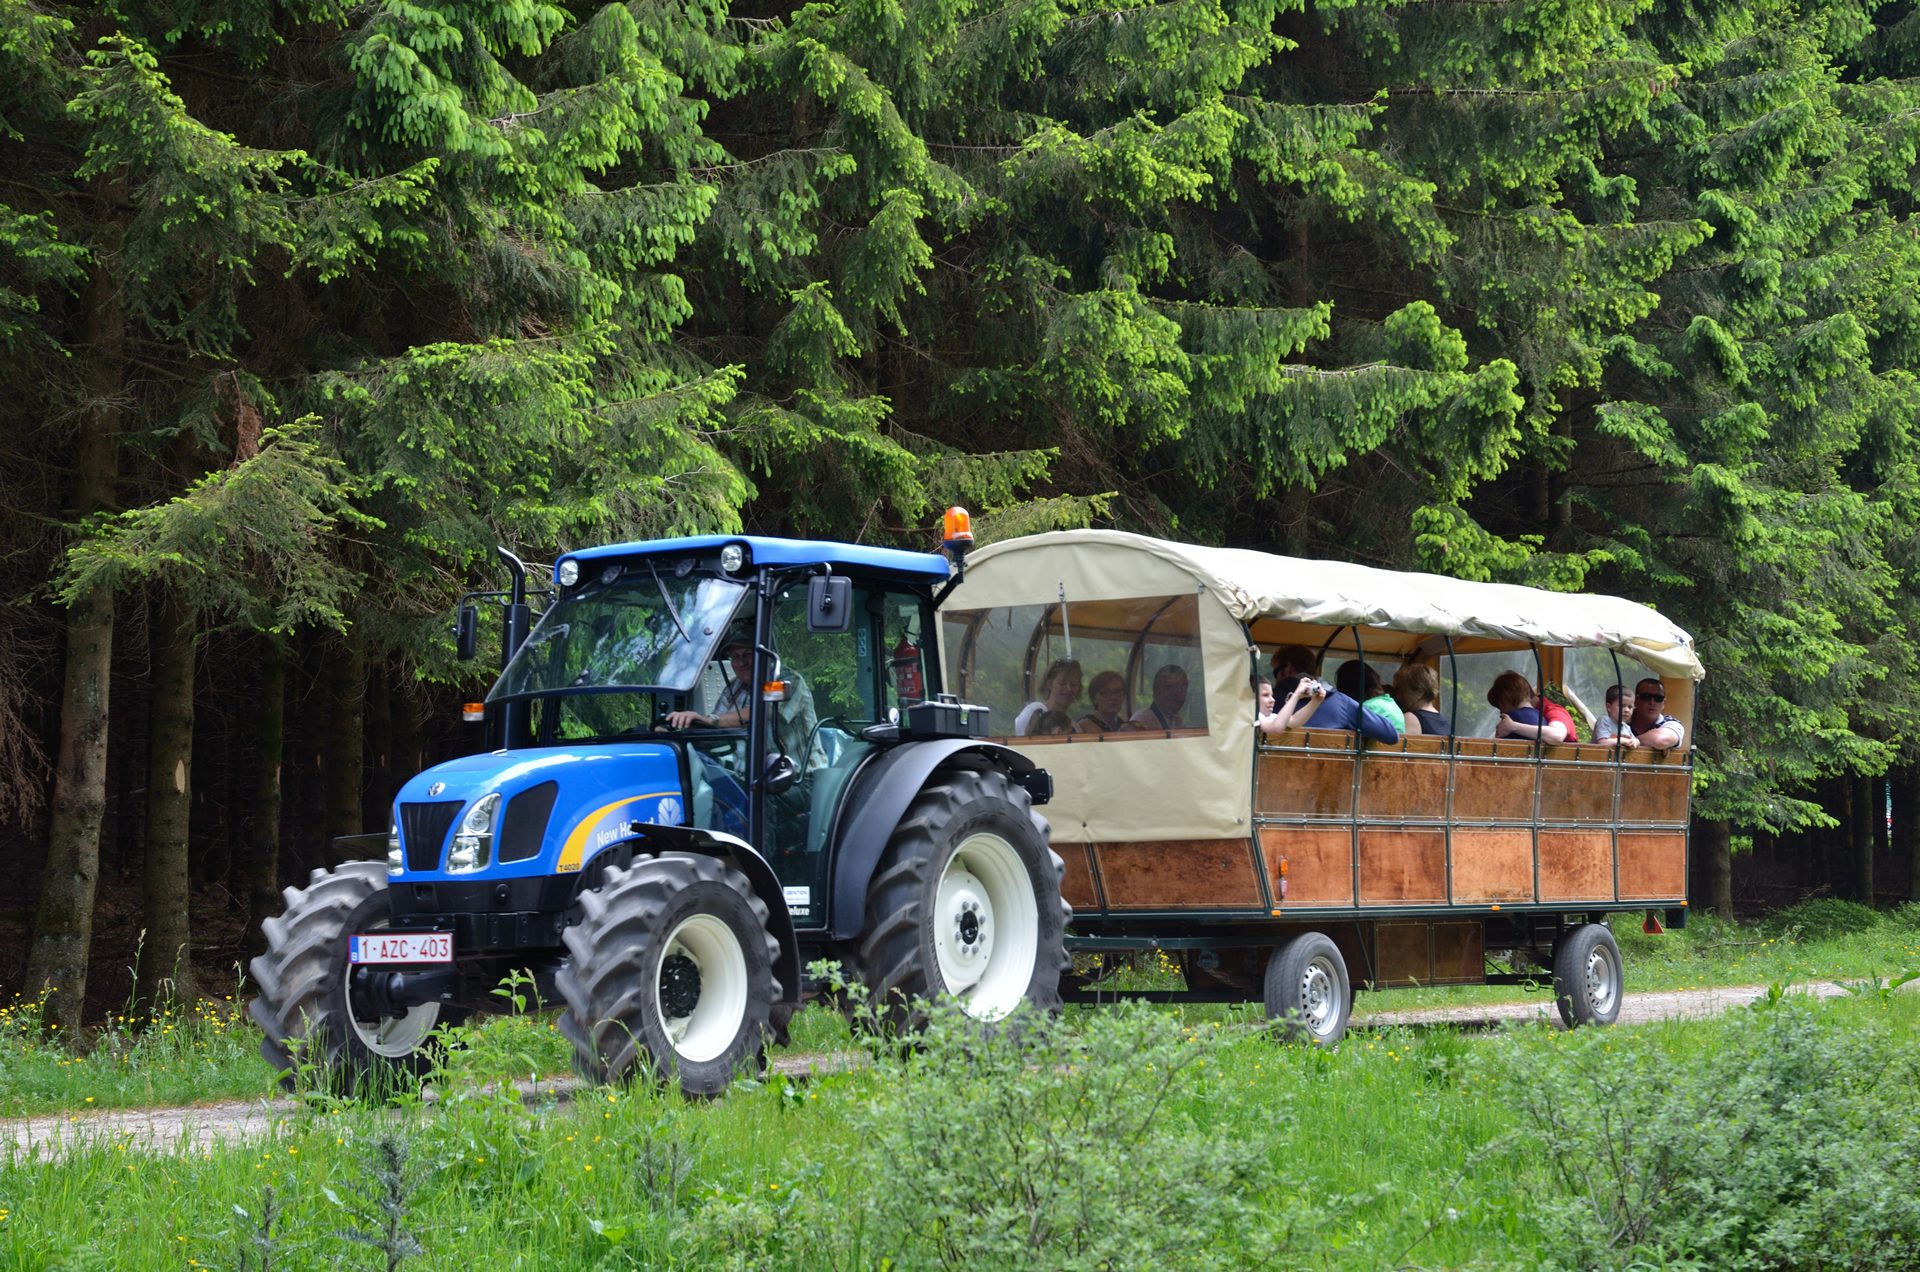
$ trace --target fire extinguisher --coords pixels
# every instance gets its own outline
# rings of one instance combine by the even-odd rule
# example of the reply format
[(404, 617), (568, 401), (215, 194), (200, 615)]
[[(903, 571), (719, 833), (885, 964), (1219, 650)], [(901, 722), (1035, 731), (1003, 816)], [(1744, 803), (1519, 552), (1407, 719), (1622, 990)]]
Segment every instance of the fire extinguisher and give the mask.
[(922, 699), (923, 689), (919, 648), (904, 635), (891, 653), (891, 670), (898, 697), (903, 701)]

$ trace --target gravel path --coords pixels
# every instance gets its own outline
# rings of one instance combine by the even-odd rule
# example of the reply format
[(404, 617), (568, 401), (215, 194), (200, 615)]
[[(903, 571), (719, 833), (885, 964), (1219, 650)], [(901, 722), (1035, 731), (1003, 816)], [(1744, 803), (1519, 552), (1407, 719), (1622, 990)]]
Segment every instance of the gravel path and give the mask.
[[(78, 1113), (0, 1120), (0, 1165), (52, 1160), (78, 1145), (124, 1145), (141, 1151), (191, 1153), (219, 1144), (262, 1137), (293, 1122), (300, 1106), (290, 1099), (278, 1098), (172, 1107)], [(1545, 1020), (1559, 1024), (1550, 997), (1543, 993), (1528, 1002), (1356, 1013), (1353, 1024), (1360, 1028), (1410, 1025), (1491, 1028), (1506, 1022)], [(1619, 1020), (1624, 1025), (1709, 1016), (1755, 1001), (1767, 992), (1766, 986), (1741, 986), (1626, 994)], [(861, 1063), (856, 1053), (794, 1053), (774, 1058), (772, 1071), (794, 1077), (842, 1070)], [(521, 1085), (523, 1097), (532, 1102), (569, 1099), (579, 1086), (571, 1079)], [(1794, 991), (1832, 998), (1847, 991), (1831, 981), (1794, 986)]]

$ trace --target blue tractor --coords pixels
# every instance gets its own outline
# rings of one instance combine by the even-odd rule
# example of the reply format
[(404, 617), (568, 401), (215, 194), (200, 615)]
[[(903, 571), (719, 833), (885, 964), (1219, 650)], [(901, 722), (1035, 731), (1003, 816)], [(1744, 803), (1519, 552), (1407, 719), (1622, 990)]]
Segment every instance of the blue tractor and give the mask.
[[(505, 665), (484, 706), (490, 750), (434, 766), (405, 783), (395, 800), (385, 861), (350, 861), (286, 892), (287, 910), (264, 925), (269, 947), (251, 963), (264, 1055), (287, 1074), (307, 1065), (349, 1090), (381, 1072), (418, 1069), (433, 1029), (500, 1002), (491, 992), (511, 970), (528, 969), (561, 1016), (581, 1074), (601, 1082), (651, 1075), (698, 1096), (720, 1093), (737, 1073), (754, 1074), (812, 987), (803, 971), (816, 957), (837, 960), (889, 1016), (908, 1023), (916, 999), (951, 994), (976, 1018), (998, 1019), (1023, 1002), (1053, 1008), (1067, 967), (1062, 867), (1037, 808), (1052, 793), (1049, 775), (1013, 750), (982, 740), (985, 713), (942, 693), (933, 636), (937, 605), (964, 574), (965, 512), (953, 512), (945, 555), (751, 536), (712, 536), (614, 545), (568, 553), (555, 562), (550, 603), (532, 626), (522, 568), (505, 600)], [(476, 627), (471, 601), (461, 608), (461, 652), (471, 655)]]

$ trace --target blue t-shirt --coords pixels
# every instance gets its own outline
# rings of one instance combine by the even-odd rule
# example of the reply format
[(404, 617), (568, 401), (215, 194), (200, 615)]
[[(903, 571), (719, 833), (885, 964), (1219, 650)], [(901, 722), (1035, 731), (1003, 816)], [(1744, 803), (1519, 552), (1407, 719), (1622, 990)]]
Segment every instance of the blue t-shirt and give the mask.
[(1348, 695), (1335, 690), (1328, 693), (1303, 726), (1318, 729), (1339, 729), (1356, 730), (1369, 739), (1385, 743), (1399, 741), (1399, 734), (1392, 724), (1374, 712), (1363, 708), (1360, 703)]
[(1513, 723), (1539, 726), (1544, 723), (1540, 711), (1534, 707), (1520, 707), (1507, 712), (1508, 717)]

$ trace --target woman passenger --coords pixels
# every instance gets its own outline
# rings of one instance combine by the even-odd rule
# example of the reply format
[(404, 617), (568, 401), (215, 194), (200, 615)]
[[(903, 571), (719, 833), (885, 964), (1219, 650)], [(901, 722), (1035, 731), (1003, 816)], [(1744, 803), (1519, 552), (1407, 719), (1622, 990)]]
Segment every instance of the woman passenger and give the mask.
[(1411, 663), (1399, 668), (1394, 677), (1392, 695), (1405, 712), (1408, 735), (1451, 736), (1451, 722), (1439, 711), (1438, 696), (1440, 689), (1439, 677), (1433, 668), (1423, 663)]
[(1080, 696), (1082, 687), (1082, 672), (1078, 661), (1070, 659), (1059, 659), (1049, 666), (1041, 681), (1040, 698), (1028, 704), (1016, 715), (1014, 723), (1014, 736), (1023, 736), (1036, 732), (1036, 722), (1043, 713), (1051, 711), (1066, 714)]
[(1082, 733), (1102, 733), (1119, 731), (1125, 727), (1125, 685), (1123, 676), (1117, 671), (1107, 670), (1096, 674), (1090, 683), (1088, 694), (1093, 710), (1079, 718), (1076, 730)]

